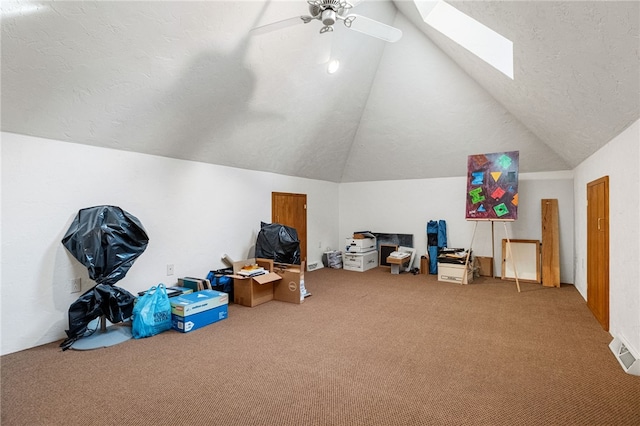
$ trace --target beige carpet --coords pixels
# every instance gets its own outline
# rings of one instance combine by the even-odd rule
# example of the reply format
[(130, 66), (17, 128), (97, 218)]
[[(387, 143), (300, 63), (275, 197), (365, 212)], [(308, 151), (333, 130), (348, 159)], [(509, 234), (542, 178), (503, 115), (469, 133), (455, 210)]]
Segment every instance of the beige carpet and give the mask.
[(392, 274), (384, 267), (361, 273), (326, 268), (306, 274), (306, 286), (313, 295), (300, 305), (274, 301), (252, 308), (230, 305), (228, 319), (185, 335), (172, 331), (151, 338), (129, 341), (114, 347), (90, 351), (60, 351), (57, 342), (1, 357), (1, 425), (476, 425), (640, 425), (640, 378), (625, 374), (608, 348), (611, 336), (603, 331), (574, 287), (545, 288), (537, 284), (521, 283), (522, 293), (517, 292), (515, 283), (482, 278), (467, 286), (439, 282), (431, 275)]

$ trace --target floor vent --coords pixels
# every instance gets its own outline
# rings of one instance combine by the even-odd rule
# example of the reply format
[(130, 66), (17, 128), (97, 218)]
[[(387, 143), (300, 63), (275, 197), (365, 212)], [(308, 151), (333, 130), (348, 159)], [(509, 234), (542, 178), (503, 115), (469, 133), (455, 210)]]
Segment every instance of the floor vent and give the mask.
[(624, 371), (629, 374), (640, 376), (640, 361), (639, 357), (631, 352), (628, 345), (625, 340), (619, 337), (615, 337), (613, 341), (609, 345), (609, 347), (621, 365)]

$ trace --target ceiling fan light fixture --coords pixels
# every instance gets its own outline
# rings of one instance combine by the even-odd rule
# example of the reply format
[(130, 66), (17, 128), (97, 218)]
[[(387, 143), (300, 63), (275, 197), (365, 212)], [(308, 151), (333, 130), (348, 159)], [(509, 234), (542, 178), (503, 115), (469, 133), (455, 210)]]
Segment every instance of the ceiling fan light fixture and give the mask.
[(322, 23), (327, 26), (329, 26), (333, 25), (336, 21), (336, 15), (337, 15), (335, 11), (330, 9), (325, 9), (327, 10), (322, 11), (321, 18)]

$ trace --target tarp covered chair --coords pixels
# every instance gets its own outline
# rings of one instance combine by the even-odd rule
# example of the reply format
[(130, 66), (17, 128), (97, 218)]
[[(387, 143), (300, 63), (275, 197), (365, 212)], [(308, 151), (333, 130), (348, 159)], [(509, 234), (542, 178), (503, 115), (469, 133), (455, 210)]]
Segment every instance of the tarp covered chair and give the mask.
[[(130, 329), (123, 327), (108, 329), (106, 325), (106, 319), (113, 323), (121, 322), (131, 317), (135, 298), (132, 294), (114, 284), (123, 278), (136, 260), (145, 250), (149, 240), (145, 229), (137, 218), (119, 207), (104, 205), (80, 209), (62, 240), (63, 246), (82, 264), (86, 267), (90, 278), (96, 282), (95, 286), (80, 296), (69, 308), (69, 328), (66, 332), (68, 338), (59, 345), (65, 350), (71, 347), (75, 349), (91, 349), (113, 345), (131, 338)], [(89, 330), (89, 324), (100, 317), (100, 330)], [(77, 342), (82, 337), (84, 343)]]

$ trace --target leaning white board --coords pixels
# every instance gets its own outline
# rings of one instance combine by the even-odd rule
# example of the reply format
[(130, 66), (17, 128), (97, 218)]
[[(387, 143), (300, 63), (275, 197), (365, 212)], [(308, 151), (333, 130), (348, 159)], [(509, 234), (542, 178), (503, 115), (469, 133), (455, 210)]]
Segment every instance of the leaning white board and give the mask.
[(399, 246), (398, 251), (409, 253), (411, 253), (411, 257), (409, 262), (405, 269), (406, 272), (410, 272), (415, 258), (416, 249), (411, 247)]
[(506, 239), (502, 239), (502, 279), (515, 280), (517, 272), (517, 280), (540, 283), (540, 242), (537, 240), (511, 240), (508, 243)]

